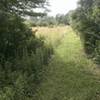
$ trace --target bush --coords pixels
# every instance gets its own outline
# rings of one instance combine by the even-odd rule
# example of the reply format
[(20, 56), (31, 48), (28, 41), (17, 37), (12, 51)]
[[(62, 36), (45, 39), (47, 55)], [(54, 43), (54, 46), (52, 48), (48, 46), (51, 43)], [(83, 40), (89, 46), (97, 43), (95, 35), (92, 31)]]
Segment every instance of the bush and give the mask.
[(4, 17), (1, 18), (4, 19), (5, 23), (4, 24), (2, 20), (0, 26), (0, 100), (32, 100), (32, 99), (37, 88), (40, 83), (41, 83), (44, 70), (46, 65), (47, 65), (50, 58), (53, 52), (53, 51), (52, 47), (47, 46), (44, 44), (44, 40), (42, 39), (37, 38), (28, 27), (23, 24), (23, 20), (20, 17), (16, 16), (7, 15), (3, 14)]
[(72, 22), (71, 20), (71, 24), (74, 30), (76, 30), (79, 34), (80, 32), (80, 36), (84, 46), (84, 49), (86, 53), (89, 56), (87, 57), (94, 58), (92, 59), (98, 61), (98, 63), (100, 63), (100, 59), (99, 61), (100, 55), (100, 47), (99, 49), (100, 43), (100, 22), (99, 24), (100, 19), (99, 17), (100, 13), (98, 12), (100, 12), (100, 8), (99, 5), (100, 1), (98, 0), (80, 0), (79, 5), (79, 7), (74, 11), (73, 12), (71, 16)]

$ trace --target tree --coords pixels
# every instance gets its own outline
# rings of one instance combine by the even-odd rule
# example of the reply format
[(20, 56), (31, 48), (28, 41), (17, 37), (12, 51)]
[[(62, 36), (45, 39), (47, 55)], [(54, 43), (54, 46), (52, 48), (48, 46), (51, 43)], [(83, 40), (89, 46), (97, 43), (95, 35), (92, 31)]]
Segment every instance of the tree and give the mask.
[(34, 15), (32, 16), (42, 15), (39, 13), (37, 13), (33, 10), (36, 8), (43, 8), (46, 3), (46, 0), (1, 0), (0, 3), (1, 10), (4, 12), (7, 12), (11, 14), (24, 15)]
[(64, 15), (58, 14), (56, 16), (56, 20), (59, 26), (59, 24), (66, 25), (70, 24), (69, 23), (69, 18), (68, 20), (69, 16), (68, 14)]
[(80, 0), (79, 3), (79, 5), (77, 9), (73, 12), (71, 16), (72, 16), (72, 24), (71, 24), (73, 28), (74, 29), (79, 32), (84, 45), (85, 52), (91, 57), (99, 60), (98, 57), (99, 56), (100, 58), (100, 50), (99, 48), (100, 44), (99, 40), (100, 41), (100, 16), (99, 11), (100, 13), (100, 6), (99, 8), (100, 1), (98, 0)]
[(23, 16), (26, 15), (35, 15), (33, 16), (41, 15), (41, 13), (34, 13), (33, 11), (34, 9), (32, 8), (42, 7), (45, 2), (44, 0), (1, 0), (0, 3), (0, 100), (33, 100), (35, 89), (36, 91), (37, 84), (39, 84), (42, 76), (42, 70), (45, 65), (48, 64), (48, 59), (49, 59), (52, 52), (52, 49), (47, 46), (44, 45), (44, 43), (43, 39), (40, 39), (35, 36), (34, 33), (32, 33), (31, 29), (24, 24), (24, 21)]
[(0, 13), (0, 23), (1, 21), (0, 28), (0, 58), (1, 56), (0, 61), (3, 59), (8, 59), (10, 57), (15, 57), (18, 52), (20, 51), (20, 54), (17, 55), (22, 55), (22, 50), (27, 47), (26, 46), (27, 43), (26, 43), (32, 35), (35, 39), (35, 36), (33, 36), (31, 30), (26, 27), (23, 23), (24, 19), (23, 21), (22, 16), (28, 15), (32, 14), (30, 15), (36, 16), (41, 15), (41, 13), (37, 13), (33, 11), (35, 8), (39, 8), (41, 7), (43, 8), (46, 3), (46, 0), (1, 0), (0, 3), (0, 8), (1, 6)]

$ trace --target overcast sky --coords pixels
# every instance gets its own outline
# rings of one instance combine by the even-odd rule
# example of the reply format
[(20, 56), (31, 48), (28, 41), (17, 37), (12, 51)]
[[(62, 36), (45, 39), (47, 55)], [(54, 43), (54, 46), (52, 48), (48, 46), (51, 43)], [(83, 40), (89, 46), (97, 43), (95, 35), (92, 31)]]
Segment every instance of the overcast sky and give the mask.
[(77, 1), (79, 0), (49, 0), (49, 4), (52, 5), (48, 8), (52, 11), (49, 13), (49, 15), (54, 16), (59, 13), (60, 14), (65, 14), (69, 11), (75, 9), (77, 6)]

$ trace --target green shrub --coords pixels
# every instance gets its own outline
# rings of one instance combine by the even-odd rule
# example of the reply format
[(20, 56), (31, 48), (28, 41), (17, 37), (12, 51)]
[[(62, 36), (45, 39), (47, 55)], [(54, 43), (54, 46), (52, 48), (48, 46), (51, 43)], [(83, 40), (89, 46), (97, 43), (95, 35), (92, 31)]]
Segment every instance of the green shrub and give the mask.
[[(0, 28), (0, 100), (32, 100), (34, 93), (41, 82), (43, 77), (43, 73), (46, 65), (47, 65), (50, 58), (53, 52), (53, 48), (44, 44), (44, 40), (40, 38), (40, 39), (36, 37), (28, 27), (24, 24), (22, 19), (18, 16), (15, 16), (7, 14), (3, 14), (3, 16), (0, 16), (0, 18), (4, 19), (5, 20), (1, 21)], [(2, 22), (5, 21), (4, 23)]]
[(100, 63), (100, 59), (99, 61), (100, 55), (100, 47), (99, 49), (100, 43), (100, 22), (99, 24), (100, 20), (100, 12), (99, 14), (100, 10), (100, 6), (99, 8), (100, 1), (98, 0), (80, 0), (79, 3), (79, 7), (74, 11), (73, 12), (71, 16), (71, 24), (74, 30), (75, 30), (79, 33), (84, 46), (84, 49), (86, 53), (88, 56), (88, 57), (92, 58)]

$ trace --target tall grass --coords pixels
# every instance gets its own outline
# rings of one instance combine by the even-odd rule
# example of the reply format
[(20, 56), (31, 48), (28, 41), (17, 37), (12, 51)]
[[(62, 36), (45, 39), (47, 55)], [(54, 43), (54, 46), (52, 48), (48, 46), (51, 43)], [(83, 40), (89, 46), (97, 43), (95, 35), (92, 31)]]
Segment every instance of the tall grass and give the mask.
[[(34, 98), (37, 100), (100, 100), (100, 76), (97, 72), (98, 68), (97, 70), (96, 66), (91, 60), (87, 59), (87, 58), (83, 51), (83, 47), (80, 41), (80, 39), (73, 31), (70, 27), (67, 27), (63, 29), (65, 29), (65, 33), (62, 39), (62, 37), (61, 36), (61, 41), (55, 49), (55, 54), (52, 59), (47, 68), (44, 74), (45, 75), (44, 80), (39, 88), (38, 88)], [(45, 36), (50, 38), (52, 32), (50, 30), (51, 30), (50, 28), (49, 33)], [(55, 34), (53, 39), (57, 39), (54, 37), (58, 37), (58, 31), (57, 33), (53, 33)], [(50, 40), (51, 42), (53, 41), (51, 40)], [(61, 32), (60, 34), (62, 34)]]
[(60, 27), (62, 26), (57, 26), (59, 27), (56, 26), (54, 27), (49, 28), (51, 27), (33, 27), (32, 29), (33, 31), (37, 30), (36, 35), (39, 37), (44, 37), (45, 39), (45, 43), (50, 44), (55, 48), (58, 44), (59, 46), (59, 44), (66, 33), (68, 28), (66, 27), (68, 26), (63, 27), (65, 26)]

